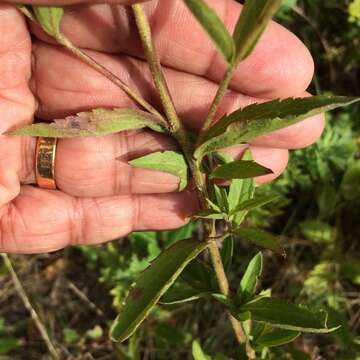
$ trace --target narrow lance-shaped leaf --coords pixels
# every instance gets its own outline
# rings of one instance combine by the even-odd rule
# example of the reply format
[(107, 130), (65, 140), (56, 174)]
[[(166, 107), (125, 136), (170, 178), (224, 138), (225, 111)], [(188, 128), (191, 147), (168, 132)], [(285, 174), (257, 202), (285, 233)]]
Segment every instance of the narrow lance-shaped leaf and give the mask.
[(233, 236), (230, 235), (223, 241), (221, 249), (221, 257), (225, 271), (226, 271), (227, 274), (230, 270), (232, 262), (234, 251), (234, 240)]
[(282, 299), (264, 297), (258, 300), (255, 300), (241, 306), (238, 313), (250, 312), (252, 320), (270, 324), (274, 327), (290, 330), (317, 333), (328, 333), (337, 329), (339, 327), (329, 328), (327, 326), (327, 315), (325, 311), (321, 311), (315, 312), (311, 311), (305, 307), (289, 303)]
[(281, 346), (291, 342), (295, 340), (300, 334), (300, 332), (298, 331), (289, 330), (285, 329), (274, 329), (274, 330), (268, 333), (263, 334), (257, 339), (256, 340), (256, 345), (259, 345), (263, 347), (272, 347)]
[(190, 10), (211, 38), (228, 63), (232, 63), (234, 55), (235, 48), (233, 40), (230, 34), (222, 22), (212, 8), (210, 8), (204, 0), (184, 0), (184, 1)]
[(241, 12), (239, 19), (236, 25), (233, 37), (236, 47), (236, 60), (240, 61), (246, 58), (252, 52), (270, 20), (276, 12), (281, 4), (281, 0), (246, 0)]
[(59, 138), (85, 137), (102, 136), (116, 133), (122, 131), (139, 129), (147, 127), (158, 132), (163, 132), (165, 131), (159, 123), (159, 119), (153, 115), (143, 111), (132, 109), (103, 109), (99, 108), (89, 112), (83, 112), (76, 115), (67, 117), (64, 119), (56, 120), (52, 123), (36, 123), (13, 131), (7, 134), (10, 135), (37, 136)]
[(64, 14), (64, 8), (57, 6), (31, 6), (36, 19), (46, 33), (56, 38), (58, 38), (61, 34), (60, 30), (60, 26), (62, 18)]
[(210, 297), (211, 292), (203, 292), (185, 285), (177, 286), (176, 282), (165, 294), (159, 301), (160, 304), (170, 305), (175, 304), (179, 304), (194, 301), (206, 297)]
[(161, 151), (146, 155), (142, 157), (129, 161), (132, 166), (154, 170), (160, 171), (172, 174), (179, 177), (179, 191), (186, 189), (188, 178), (188, 166), (184, 156), (181, 153), (173, 151)]
[(285, 100), (275, 100), (260, 104), (255, 104), (248, 106), (222, 118), (205, 132), (203, 143), (195, 150), (195, 158), (200, 159), (205, 155), (223, 148), (247, 142), (255, 138), (276, 130), (295, 124), (309, 117), (340, 107), (346, 106), (356, 102), (360, 101), (360, 98), (335, 96), (316, 96), (304, 98), (289, 98)]
[(264, 175), (273, 173), (272, 170), (265, 167), (259, 164), (254, 161), (250, 161), (238, 160), (218, 167), (210, 174), (210, 178), (227, 179), (242, 179), (251, 178)]
[(272, 235), (264, 231), (254, 228), (247, 228), (242, 228), (234, 229), (234, 233), (242, 238), (250, 241), (259, 246), (273, 251), (280, 254), (280, 255), (285, 256), (285, 253), (278, 239)]
[(153, 307), (167, 290), (175, 281), (182, 271), (191, 260), (195, 258), (207, 247), (206, 243), (191, 239), (177, 242), (171, 247), (166, 250), (156, 259), (152, 263), (140, 276), (132, 286), (129, 293), (117, 318), (114, 322), (111, 329), (111, 336), (114, 341), (123, 341), (132, 335), (140, 324), (147, 316)]
[(226, 214), (210, 209), (205, 209), (207, 210), (202, 210), (193, 215), (193, 218), (198, 219), (196, 218), (205, 219), (220, 220), (225, 219), (226, 215)]
[(279, 198), (279, 196), (275, 195), (268, 195), (266, 196), (256, 197), (252, 199), (246, 200), (240, 203), (239, 204), (236, 208), (231, 211), (230, 210), (230, 215), (234, 214), (240, 211), (244, 211), (244, 210), (248, 211), (258, 207), (261, 207)]
[[(247, 210), (239, 211), (234, 214), (232, 212), (239, 204), (245, 201), (252, 199), (254, 195), (255, 189), (255, 184), (254, 179), (250, 178), (246, 179), (233, 179), (230, 185), (228, 195), (228, 199), (230, 211), (232, 214), (230, 219), (232, 224), (234, 224), (237, 228), (243, 221), (247, 213)], [(252, 156), (250, 150), (247, 150), (244, 154), (242, 160), (248, 161), (252, 160)]]
[(255, 292), (258, 279), (261, 276), (263, 267), (263, 257), (261, 252), (258, 252), (252, 259), (249, 263), (247, 268), (240, 282), (239, 286), (237, 290), (237, 296), (243, 301), (248, 301), (253, 296)]

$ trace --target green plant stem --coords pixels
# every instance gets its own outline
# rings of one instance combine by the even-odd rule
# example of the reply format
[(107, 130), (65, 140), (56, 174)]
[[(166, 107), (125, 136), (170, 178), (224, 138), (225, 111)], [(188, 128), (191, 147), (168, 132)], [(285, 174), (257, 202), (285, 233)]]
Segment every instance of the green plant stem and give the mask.
[(167, 127), (167, 123), (161, 114), (151, 105), (114, 74), (83, 51), (75, 46), (63, 35), (59, 35), (57, 38), (57, 41), (75, 55), (82, 60), (87, 64), (100, 73), (112, 82), (118, 87), (126, 93), (132, 100), (138, 104), (143, 108), (154, 115), (157, 116), (162, 124)]
[(189, 137), (178, 116), (164, 75), (156, 51), (152, 38), (150, 25), (142, 6), (139, 3), (132, 6), (135, 18), (135, 19), (146, 57), (154, 82), (159, 94), (169, 125), (170, 132), (178, 142), (182, 148), (191, 166), (192, 152), (192, 147), (190, 144)]
[(57, 360), (60, 359), (60, 356), (54, 345), (51, 340), (45, 327), (41, 321), (39, 316), (32, 305), (20, 281), (12, 264), (11, 260), (7, 254), (2, 253), (1, 256), (4, 262), (5, 266), (8, 271), (10, 275), (15, 288), (25, 307), (29, 312), (31, 317), (35, 323), (37, 328), (47, 347), (49, 352), (53, 358)]
[(236, 67), (234, 65), (230, 65), (228, 69), (226, 71), (211, 105), (207, 116), (202, 127), (198, 140), (197, 145), (201, 144), (203, 137), (204, 132), (211, 126), (217, 111), (222, 99), (223, 98), (231, 80), (234, 73)]

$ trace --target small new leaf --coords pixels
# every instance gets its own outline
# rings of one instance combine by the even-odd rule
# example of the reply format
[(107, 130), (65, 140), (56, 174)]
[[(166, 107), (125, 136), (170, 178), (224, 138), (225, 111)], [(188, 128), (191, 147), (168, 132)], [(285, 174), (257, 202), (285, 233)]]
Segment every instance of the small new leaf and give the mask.
[(147, 127), (158, 132), (163, 132), (165, 131), (159, 123), (158, 117), (143, 111), (131, 109), (104, 109), (100, 108), (87, 112), (83, 112), (76, 115), (67, 117), (64, 119), (56, 120), (52, 123), (36, 123), (26, 127), (20, 128), (6, 134), (9, 135), (15, 135), (57, 138), (90, 137), (107, 135), (123, 131), (141, 129)]
[(64, 8), (57, 6), (32, 6), (33, 13), (37, 21), (41, 26), (45, 32), (54, 37), (58, 39), (61, 35), (60, 26), (62, 18), (64, 14)]
[(236, 48), (236, 61), (238, 62), (245, 59), (252, 52), (269, 22), (278, 9), (281, 4), (281, 0), (247, 0), (244, 5), (237, 23), (235, 29), (233, 36)]
[(170, 288), (166, 293), (159, 301), (160, 304), (169, 305), (180, 304), (197, 300), (201, 298), (207, 297), (211, 297), (211, 292), (199, 292), (198, 290), (191, 288), (173, 288), (175, 289)]
[(218, 167), (210, 174), (210, 178), (227, 179), (242, 179), (251, 178), (264, 175), (273, 173), (272, 170), (265, 167), (253, 161), (237, 160), (239, 161), (234, 161), (230, 163), (222, 165)]
[(285, 257), (285, 253), (283, 248), (281, 247), (280, 243), (277, 238), (270, 234), (264, 231), (254, 228), (242, 228), (234, 229), (234, 233), (240, 237), (250, 241), (263, 248), (271, 250)]
[(239, 286), (237, 290), (237, 296), (240, 300), (244, 302), (250, 300), (255, 293), (257, 282), (262, 273), (263, 265), (263, 257), (261, 252), (258, 252), (252, 259), (249, 263), (247, 268), (240, 282)]
[(250, 312), (252, 320), (270, 324), (274, 327), (284, 329), (296, 331), (316, 333), (328, 333), (336, 330), (339, 327), (327, 328), (327, 313), (323, 311), (314, 312), (304, 307), (289, 303), (282, 299), (264, 297), (257, 300), (255, 300), (241, 306), (237, 311), (240, 314), (246, 311)]
[(120, 313), (112, 326), (110, 333), (113, 340), (118, 341), (124, 341), (134, 333), (137, 328), (147, 316), (153, 307), (175, 281), (189, 262), (195, 258), (207, 247), (206, 243), (199, 242), (198, 240), (189, 239), (177, 242), (161, 254), (152, 263), (140, 276), (132, 286), (128, 295), (125, 300)]
[(360, 98), (336, 96), (316, 96), (304, 98), (290, 98), (283, 100), (275, 100), (260, 104), (255, 104), (248, 106), (222, 118), (205, 132), (203, 143), (195, 150), (195, 157), (199, 160), (207, 154), (227, 147), (247, 142), (253, 139), (271, 132), (297, 123), (311, 116), (360, 101)]
[(204, 219), (221, 220), (226, 218), (226, 214), (220, 213), (214, 210), (210, 209), (206, 210), (204, 210), (200, 211), (194, 215), (193, 214), (193, 218), (198, 219), (196, 218)]
[(129, 161), (132, 166), (154, 170), (165, 172), (177, 176), (179, 179), (179, 191), (185, 190), (188, 180), (188, 166), (185, 157), (181, 153), (173, 151), (161, 151), (146, 155), (142, 157)]
[(214, 43), (221, 53), (227, 62), (230, 64), (233, 62), (235, 47), (233, 40), (230, 34), (222, 22), (212, 8), (210, 8), (204, 0), (184, 0), (184, 1), (190, 10), (204, 29), (209, 35)]

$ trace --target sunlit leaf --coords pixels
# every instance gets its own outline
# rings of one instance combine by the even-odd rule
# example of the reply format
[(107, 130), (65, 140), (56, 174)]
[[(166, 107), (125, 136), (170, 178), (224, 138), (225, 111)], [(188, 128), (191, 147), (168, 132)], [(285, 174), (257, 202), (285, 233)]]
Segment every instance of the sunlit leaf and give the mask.
[(171, 247), (166, 250), (156, 259), (152, 263), (139, 277), (132, 286), (129, 293), (117, 318), (114, 322), (111, 329), (111, 336), (114, 341), (124, 341), (134, 333), (137, 328), (147, 316), (153, 307), (175, 281), (182, 271), (190, 261), (198, 256), (208, 245), (197, 240), (190, 239), (177, 242)]
[(238, 311), (240, 313), (246, 311), (250, 312), (252, 320), (270, 324), (274, 327), (290, 330), (317, 333), (328, 333), (336, 330), (339, 327), (328, 328), (327, 323), (327, 316), (326, 312), (322, 311), (315, 312), (311, 311), (305, 307), (289, 303), (282, 299), (263, 297), (258, 300), (252, 301), (242, 305)]
[(268, 133), (297, 123), (311, 116), (340, 107), (347, 106), (360, 100), (360, 98), (349, 97), (316, 96), (304, 98), (290, 98), (283, 100), (275, 100), (260, 104), (255, 104), (248, 106), (222, 118), (205, 132), (203, 143), (195, 150), (195, 158), (200, 159), (205, 155), (223, 148), (246, 142)]
[(212, 8), (210, 8), (204, 0), (184, 0), (184, 1), (190, 10), (204, 29), (209, 35), (212, 40), (227, 62), (230, 63), (233, 61), (235, 48), (234, 42), (230, 34), (222, 22)]
[(252, 52), (270, 20), (276, 12), (281, 4), (281, 0), (246, 0), (235, 28), (233, 37), (236, 45), (236, 60), (240, 61), (246, 58)]
[(102, 108), (87, 112), (83, 112), (73, 116), (69, 116), (64, 119), (55, 120), (53, 123), (38, 123), (18, 129), (8, 133), (8, 135), (14, 135), (37, 136), (55, 138), (90, 137), (108, 135), (122, 131), (139, 129), (147, 127), (158, 132), (163, 132), (165, 131), (159, 123), (158, 118), (146, 112), (132, 109), (100, 109)]
[(249, 263), (245, 272), (240, 282), (239, 286), (237, 290), (237, 295), (242, 301), (246, 301), (250, 300), (255, 293), (257, 282), (262, 273), (263, 265), (263, 257), (261, 251), (253, 257)]
[(284, 329), (274, 329), (274, 330), (268, 333), (263, 334), (256, 340), (256, 344), (261, 346), (264, 347), (274, 347), (284, 345), (293, 341), (300, 335), (299, 331), (288, 330)]
[(264, 196), (258, 197), (244, 201), (237, 206), (236, 208), (231, 211), (230, 212), (230, 216), (231, 215), (239, 211), (244, 211), (244, 210), (248, 211), (258, 207), (261, 207), (279, 198), (277, 195), (266, 195), (268, 196)]
[(64, 14), (64, 8), (57, 6), (31, 6), (36, 19), (46, 33), (56, 38), (61, 34), (60, 30), (60, 26), (62, 18)]
[(211, 360), (212, 358), (210, 356), (206, 355), (202, 349), (199, 341), (198, 340), (194, 340), (192, 344), (192, 355), (194, 360)]
[(280, 254), (280, 255), (285, 256), (284, 251), (278, 239), (272, 235), (264, 231), (254, 228), (246, 228), (245, 227), (234, 230), (234, 233), (240, 237), (250, 241), (261, 247), (268, 249)]
[(229, 179), (242, 179), (251, 178), (259, 176), (273, 173), (272, 170), (265, 167), (253, 161), (238, 160), (218, 167), (210, 174), (210, 178)]
[(181, 153), (173, 151), (158, 151), (130, 161), (129, 162), (132, 166), (154, 170), (160, 171), (172, 174), (178, 177), (180, 181), (179, 184), (179, 192), (185, 189), (187, 185), (188, 181), (188, 166), (185, 157)]

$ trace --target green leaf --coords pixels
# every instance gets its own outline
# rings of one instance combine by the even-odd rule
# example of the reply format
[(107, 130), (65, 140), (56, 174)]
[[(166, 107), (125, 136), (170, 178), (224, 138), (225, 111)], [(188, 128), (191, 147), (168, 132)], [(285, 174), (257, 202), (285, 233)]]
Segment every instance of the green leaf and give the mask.
[(199, 341), (198, 340), (194, 340), (192, 344), (192, 353), (194, 360), (211, 360), (211, 357), (205, 354), (202, 349)]
[(101, 338), (103, 335), (103, 330), (101, 326), (99, 325), (95, 325), (95, 327), (91, 329), (89, 329), (86, 333), (86, 335), (90, 338), (94, 340), (97, 339)]
[(233, 37), (236, 47), (236, 60), (240, 61), (246, 58), (252, 52), (265, 29), (267, 25), (280, 6), (281, 4), (281, 0), (247, 0), (244, 5), (237, 23), (235, 29)]
[(298, 305), (291, 304), (282, 299), (263, 297), (258, 300), (252, 301), (242, 305), (238, 311), (238, 313), (242, 313), (246, 311), (250, 312), (252, 320), (270, 324), (274, 327), (290, 330), (317, 333), (328, 333), (337, 329), (339, 327), (329, 328), (327, 326), (327, 315), (325, 311), (313, 312), (306, 308)]
[(257, 282), (262, 273), (263, 265), (263, 257), (261, 252), (258, 252), (252, 259), (249, 263), (245, 272), (240, 282), (239, 286), (237, 290), (237, 295), (242, 301), (246, 301), (250, 300), (253, 295), (255, 294)]
[(291, 330), (281, 329), (276, 329), (268, 333), (263, 334), (256, 340), (256, 344), (265, 347), (274, 347), (284, 345), (293, 341), (300, 335), (300, 332)]
[(64, 8), (57, 6), (31, 6), (36, 19), (39, 23), (45, 32), (52, 36), (56, 38), (61, 35), (60, 26), (62, 18), (64, 14)]
[(189, 285), (200, 292), (219, 292), (216, 279), (213, 269), (206, 263), (197, 259), (195, 259), (189, 263), (182, 273), (180, 278)]
[(360, 98), (350, 97), (315, 96), (304, 98), (290, 98), (283, 100), (275, 100), (260, 104), (255, 104), (248, 106), (222, 118), (205, 132), (203, 143), (195, 150), (195, 158), (200, 159), (206, 154), (231, 146), (247, 142), (253, 139), (271, 132), (297, 123), (314, 115), (340, 107), (346, 106), (356, 102), (360, 101)]
[(250, 241), (261, 247), (268, 249), (280, 254), (280, 255), (285, 256), (285, 253), (278, 240), (272, 235), (264, 231), (254, 228), (239, 228), (235, 230), (234, 229), (234, 233), (240, 237)]
[[(248, 200), (252, 199), (254, 195), (255, 191), (255, 183), (253, 178), (249, 178), (247, 179), (234, 179), (231, 183), (229, 189), (228, 198), (230, 213), (241, 203)], [(230, 220), (234, 227), (239, 227), (246, 217), (248, 210), (239, 211), (235, 214), (231, 215)], [(252, 156), (250, 150), (246, 150), (243, 156), (242, 160), (247, 161), (252, 160)]]
[(154, 131), (161, 132), (165, 131), (161, 126), (157, 117), (143, 111), (131, 109), (104, 109), (100, 108), (87, 112), (83, 112), (74, 116), (70, 116), (60, 120), (56, 120), (52, 123), (38, 123), (18, 129), (6, 134), (9, 135), (16, 135), (41, 137), (60, 138), (85, 137), (102, 136), (116, 133), (122, 131), (140, 129), (147, 127)]
[(234, 240), (232, 236), (228, 236), (223, 242), (222, 244), (221, 251), (221, 257), (224, 267), (226, 273), (228, 273), (230, 270), (231, 265), (234, 251)]
[(193, 218), (209, 219), (216, 220), (221, 220), (225, 218), (226, 216), (225, 214), (217, 212), (217, 211), (210, 209), (206, 210), (204, 210), (200, 211), (194, 215), (193, 214)]
[(213, 187), (217, 204), (220, 206), (221, 211), (227, 214), (229, 212), (229, 208), (227, 192), (225, 188), (223, 187), (218, 186), (214, 184)]
[(229, 179), (240, 179), (251, 178), (272, 173), (274, 173), (269, 169), (253, 161), (238, 160), (218, 167), (211, 173), (210, 178)]
[(279, 198), (279, 196), (275, 195), (266, 195), (268, 196), (264, 196), (258, 197), (241, 202), (236, 208), (231, 211), (230, 212), (230, 216), (231, 215), (237, 212), (246, 210), (247, 211), (251, 210), (258, 207), (261, 207)]
[(187, 185), (188, 181), (188, 166), (185, 157), (181, 153), (173, 151), (158, 151), (130, 161), (129, 162), (132, 166), (160, 171), (172, 174), (178, 177), (180, 181), (179, 184), (179, 192), (185, 189)]
[(132, 286), (128, 295), (125, 300), (121, 311), (117, 318), (112, 325), (110, 334), (113, 340), (118, 341), (124, 341), (134, 333), (137, 328), (144, 320), (154, 306), (174, 282), (189, 262), (200, 254), (207, 246), (208, 244), (192, 239), (177, 242), (171, 247), (167, 249), (156, 259), (152, 263), (140, 276)]
[(1, 337), (0, 340), (0, 354), (4, 354), (12, 350), (21, 346), (21, 344), (16, 338), (12, 337)]
[(235, 47), (233, 40), (230, 34), (223, 23), (219, 18), (212, 8), (210, 8), (204, 0), (184, 0), (185, 3), (201, 25), (208, 34), (214, 43), (225, 59), (229, 64), (233, 62)]
[(190, 288), (180, 287), (182, 288), (173, 288), (175, 289), (170, 288), (162, 298), (160, 299), (159, 303), (167, 305), (180, 304), (182, 303), (194, 301), (204, 297), (210, 297), (212, 293), (208, 292), (200, 292), (196, 289)]

